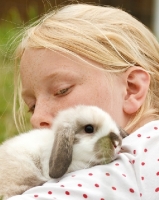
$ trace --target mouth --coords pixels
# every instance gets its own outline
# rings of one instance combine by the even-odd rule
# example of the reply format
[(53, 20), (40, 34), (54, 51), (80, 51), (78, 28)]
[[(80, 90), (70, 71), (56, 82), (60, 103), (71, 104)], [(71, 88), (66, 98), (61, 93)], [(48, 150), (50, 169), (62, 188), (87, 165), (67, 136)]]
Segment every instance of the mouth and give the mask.
[(122, 140), (121, 137), (112, 132), (109, 134), (109, 138), (110, 137), (113, 147), (114, 145), (115, 150), (118, 146), (122, 146), (121, 145)]

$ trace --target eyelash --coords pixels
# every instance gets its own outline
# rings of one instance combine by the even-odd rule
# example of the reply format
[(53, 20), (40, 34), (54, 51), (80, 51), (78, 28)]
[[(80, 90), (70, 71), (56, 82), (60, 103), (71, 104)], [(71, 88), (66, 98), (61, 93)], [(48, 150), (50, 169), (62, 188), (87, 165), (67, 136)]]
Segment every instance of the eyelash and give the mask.
[(29, 114), (30, 113), (34, 113), (35, 107), (35, 105), (34, 105), (28, 109)]
[(62, 89), (55, 93), (55, 96), (62, 95), (66, 94), (71, 87), (66, 88)]
[[(63, 95), (68, 92), (68, 90), (72, 87), (67, 87), (69, 88), (65, 88), (60, 90), (56, 93), (55, 92), (55, 96)], [(35, 105), (34, 105), (28, 109), (29, 114), (30, 113), (34, 113), (35, 107)]]

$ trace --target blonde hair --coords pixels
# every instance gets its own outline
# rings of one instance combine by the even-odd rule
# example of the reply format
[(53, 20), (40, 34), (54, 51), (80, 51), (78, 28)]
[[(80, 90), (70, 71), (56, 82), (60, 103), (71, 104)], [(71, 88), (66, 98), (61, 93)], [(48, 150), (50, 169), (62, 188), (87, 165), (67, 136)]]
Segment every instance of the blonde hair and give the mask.
[[(136, 66), (140, 66), (150, 73), (151, 79), (150, 87), (146, 99), (144, 103), (136, 114), (131, 120), (125, 129), (130, 131), (138, 122), (147, 116), (154, 115), (157, 119), (159, 115), (159, 94), (158, 90), (159, 86), (159, 44), (153, 35), (145, 26), (130, 15), (120, 9), (111, 7), (105, 7), (83, 4), (74, 4), (49, 12), (51, 13), (46, 14), (40, 19), (27, 28), (25, 30), (20, 43), (16, 51), (16, 58), (20, 59), (23, 53), (26, 48), (45, 48), (70, 54), (76, 56), (83, 56), (89, 59), (100, 63), (107, 72), (116, 74), (126, 71), (129, 67)], [(19, 99), (20, 111), (20, 119), (23, 119), (23, 108), (22, 103), (20, 81), (19, 82), (15, 94), (15, 105), (17, 104), (17, 100)]]

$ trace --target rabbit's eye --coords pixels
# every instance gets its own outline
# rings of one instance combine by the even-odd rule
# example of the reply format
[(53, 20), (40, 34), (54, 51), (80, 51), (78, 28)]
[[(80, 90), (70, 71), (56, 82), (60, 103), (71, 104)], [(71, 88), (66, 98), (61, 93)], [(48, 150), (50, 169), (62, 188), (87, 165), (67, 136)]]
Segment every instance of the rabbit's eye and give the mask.
[(94, 132), (94, 128), (93, 125), (89, 124), (84, 127), (86, 133), (93, 133)]

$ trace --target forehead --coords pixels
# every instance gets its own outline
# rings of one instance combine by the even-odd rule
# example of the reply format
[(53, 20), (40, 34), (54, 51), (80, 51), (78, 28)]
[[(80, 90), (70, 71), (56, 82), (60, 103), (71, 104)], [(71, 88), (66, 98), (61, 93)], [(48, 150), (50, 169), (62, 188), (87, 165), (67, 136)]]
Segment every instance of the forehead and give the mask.
[(100, 77), (100, 83), (103, 79), (105, 83), (105, 72), (104, 74), (102, 69), (101, 71), (101, 66), (97, 63), (93, 61), (83, 58), (73, 56), (58, 52), (53, 51), (46, 49), (27, 49), (24, 53), (21, 60), (20, 65), (20, 73), (22, 84), (23, 90), (31, 90), (29, 89), (35, 90), (35, 89), (40, 87), (40, 88), (44, 87), (47, 83), (50, 84), (49, 80), (51, 81), (53, 80), (58, 82), (65, 77), (65, 81), (67, 79), (73, 79), (74, 81), (75, 77), (76, 77), (78, 81), (82, 81), (87, 80), (87, 83), (90, 79), (91, 81), (96, 82)]
[(74, 55), (59, 52), (50, 50), (48, 49), (36, 49), (30, 48), (25, 50), (21, 59), (20, 66), (20, 71), (27, 70), (25, 69), (29, 70), (30, 69), (31, 71), (35, 70), (39, 70), (41, 65), (42, 66), (45, 67), (45, 70), (47, 66), (51, 65), (53, 66), (51, 67), (56, 67), (58, 70), (59, 66), (65, 68), (67, 64), (74, 67), (77, 66), (81, 66), (79, 67), (83, 68), (87, 66), (91, 69), (94, 68), (99, 69), (103, 69), (102, 65), (96, 62), (83, 57), (77, 56), (72, 56)]
[[(59, 69), (59, 66), (65, 68), (65, 65), (72, 60), (67, 56), (47, 49), (28, 49), (26, 50), (25, 50), (23, 55), (21, 59), (20, 66), (20, 71), (23, 75), (23, 71), (26, 72), (26, 71), (32, 73), (39, 72), (43, 69), (45, 69), (45, 72), (48, 72), (46, 71), (51, 69), (49, 68)], [(72, 61), (73, 63), (73, 58)]]
[[(50, 76), (50, 74), (58, 72), (58, 73), (63, 72), (69, 73), (71, 72), (82, 73), (88, 76), (97, 73), (101, 74), (101, 69), (102, 69), (101, 65), (95, 62), (88, 59), (62, 53), (49, 50), (50, 49), (31, 49), (31, 48), (25, 50), (20, 63), (20, 72), (21, 78), (22, 80), (26, 79), (30, 80), (31, 79), (43, 78), (44, 77), (46, 78)], [(103, 74), (103, 69), (102, 72)]]

